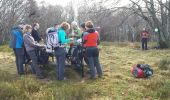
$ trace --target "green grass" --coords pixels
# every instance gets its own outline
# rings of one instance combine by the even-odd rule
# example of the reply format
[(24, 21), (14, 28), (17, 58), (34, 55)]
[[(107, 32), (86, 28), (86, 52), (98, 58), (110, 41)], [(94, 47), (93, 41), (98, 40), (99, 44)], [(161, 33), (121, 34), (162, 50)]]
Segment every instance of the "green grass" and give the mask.
[[(47, 74), (48, 78), (43, 80), (37, 80), (34, 75), (29, 74), (21, 77), (16, 74), (16, 69), (14, 61), (13, 53), (6, 47), (8, 46), (4, 46), (3, 50), (0, 49), (0, 98), (3, 100), (169, 100), (170, 96), (170, 72), (169, 68), (170, 64), (170, 50), (157, 50), (141, 51), (140, 48), (139, 43), (113, 43), (103, 42), (100, 47), (100, 60), (103, 67), (104, 74), (104, 78), (98, 79), (94, 81), (86, 79), (82, 79), (76, 72), (69, 68), (66, 69), (66, 75), (70, 80), (60, 82), (56, 80), (55, 74), (55, 65), (51, 64), (48, 69)], [(154, 70), (154, 76), (148, 79), (135, 79), (131, 74), (130, 70), (132, 65), (136, 64), (138, 63), (143, 63), (151, 65)]]

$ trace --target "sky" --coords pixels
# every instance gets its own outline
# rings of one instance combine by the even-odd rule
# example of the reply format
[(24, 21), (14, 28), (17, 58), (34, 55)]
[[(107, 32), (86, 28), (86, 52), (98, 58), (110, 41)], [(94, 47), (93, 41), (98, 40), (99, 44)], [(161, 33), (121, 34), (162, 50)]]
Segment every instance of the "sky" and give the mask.
[(39, 3), (37, 4), (41, 4), (42, 1), (46, 2), (44, 3), (47, 4), (55, 5), (58, 4), (64, 6), (65, 6), (72, 0), (35, 0)]
[[(71, 0), (36, 0), (40, 6), (41, 4), (41, 2), (44, 1), (46, 3), (44, 4), (49, 4), (54, 5), (58, 4), (62, 6), (67, 6), (67, 4), (71, 1), (73, 1)], [(121, 5), (125, 5), (129, 3), (129, 0), (122, 0), (122, 1)], [(74, 1), (79, 1), (81, 0), (72, 0)]]

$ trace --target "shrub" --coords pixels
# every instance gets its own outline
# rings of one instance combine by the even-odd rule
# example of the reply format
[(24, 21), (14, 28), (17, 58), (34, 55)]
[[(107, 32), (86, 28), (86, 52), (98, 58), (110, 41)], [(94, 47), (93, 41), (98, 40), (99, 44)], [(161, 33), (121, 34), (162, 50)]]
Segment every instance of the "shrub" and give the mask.
[(158, 67), (162, 70), (170, 70), (170, 59), (169, 58), (165, 58), (163, 59), (159, 62)]

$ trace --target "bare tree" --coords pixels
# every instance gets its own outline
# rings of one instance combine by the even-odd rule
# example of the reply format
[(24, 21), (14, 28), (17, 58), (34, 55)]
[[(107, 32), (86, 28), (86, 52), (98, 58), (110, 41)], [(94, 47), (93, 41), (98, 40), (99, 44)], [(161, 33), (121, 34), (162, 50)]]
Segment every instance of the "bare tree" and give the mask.
[[(170, 4), (169, 0), (166, 0), (164, 3), (163, 0), (139, 0), (136, 2), (132, 0), (130, 0), (133, 4), (133, 6), (131, 8), (136, 14), (142, 18), (149, 24), (153, 31), (156, 28), (158, 28), (159, 31), (157, 32), (158, 36), (158, 40), (159, 40), (158, 42), (160, 46), (160, 47), (164, 48), (165, 47), (169, 47), (170, 45), (169, 40), (170, 42), (170, 15), (169, 17), (170, 13)], [(141, 2), (145, 5), (143, 7), (138, 3)], [(136, 8), (138, 9), (133, 9)]]

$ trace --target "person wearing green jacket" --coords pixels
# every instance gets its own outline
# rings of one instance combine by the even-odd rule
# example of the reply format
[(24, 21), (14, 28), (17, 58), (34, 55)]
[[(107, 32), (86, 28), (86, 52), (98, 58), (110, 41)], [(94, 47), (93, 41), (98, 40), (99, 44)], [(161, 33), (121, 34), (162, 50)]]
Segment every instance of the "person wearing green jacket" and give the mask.
[(58, 37), (60, 44), (60, 46), (55, 48), (54, 47), (55, 53), (57, 64), (56, 63), (57, 74), (58, 80), (65, 80), (66, 78), (64, 77), (65, 63), (66, 56), (66, 52), (65, 47), (66, 49), (66, 44), (71, 43), (69, 42), (73, 41), (73, 38), (69, 38), (69, 39), (65, 36), (67, 36), (66, 34), (66, 30), (67, 32), (70, 28), (70, 26), (67, 22), (63, 22), (58, 30)]
[(73, 37), (75, 37), (73, 38), (77, 40), (80, 39), (82, 35), (81, 36), (81, 31), (79, 27), (77, 22), (74, 21), (71, 23), (72, 33), (68, 36)]

